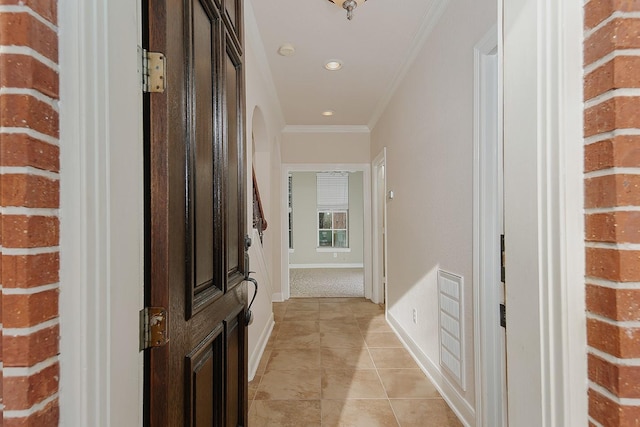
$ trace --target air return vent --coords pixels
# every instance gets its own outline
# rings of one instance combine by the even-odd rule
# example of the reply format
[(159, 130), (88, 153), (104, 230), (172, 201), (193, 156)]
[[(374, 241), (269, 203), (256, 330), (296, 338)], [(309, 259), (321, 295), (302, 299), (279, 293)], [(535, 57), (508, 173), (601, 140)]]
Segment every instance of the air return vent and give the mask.
[(463, 299), (463, 278), (454, 274), (439, 270), (438, 275), (439, 302), (440, 338), (440, 366), (455, 380), (462, 390), (466, 390), (464, 358), (464, 348), (463, 307), (462, 303)]

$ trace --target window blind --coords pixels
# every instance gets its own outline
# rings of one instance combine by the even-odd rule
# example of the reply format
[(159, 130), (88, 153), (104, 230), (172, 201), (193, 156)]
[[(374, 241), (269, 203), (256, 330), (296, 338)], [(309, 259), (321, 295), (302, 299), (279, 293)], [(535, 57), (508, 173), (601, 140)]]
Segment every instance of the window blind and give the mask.
[(349, 186), (348, 173), (344, 172), (332, 173), (323, 172), (317, 174), (317, 207), (319, 211), (328, 210), (348, 210), (349, 202), (348, 188)]

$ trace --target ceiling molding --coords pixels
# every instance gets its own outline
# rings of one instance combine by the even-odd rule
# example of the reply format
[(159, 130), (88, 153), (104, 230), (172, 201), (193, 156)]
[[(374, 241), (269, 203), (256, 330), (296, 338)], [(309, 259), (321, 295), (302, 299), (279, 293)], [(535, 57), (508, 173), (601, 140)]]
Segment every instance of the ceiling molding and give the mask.
[(365, 125), (286, 125), (282, 130), (283, 133), (370, 133), (370, 128)]
[(268, 94), (275, 104), (277, 117), (280, 123), (284, 126), (286, 123), (280, 101), (278, 96), (273, 77), (267, 58), (266, 53), (258, 27), (251, 1), (246, 1), (243, 6), (244, 12), (245, 23), (244, 27), (246, 40), (253, 47), (254, 55), (257, 61), (257, 66), (264, 80)]
[(398, 71), (389, 85), (385, 94), (378, 104), (368, 124), (368, 129), (374, 129), (377, 123), (398, 87), (413, 64), (417, 56), (431, 32), (442, 16), (448, 4), (449, 0), (434, 0), (425, 14), (422, 24), (416, 34), (403, 64)]

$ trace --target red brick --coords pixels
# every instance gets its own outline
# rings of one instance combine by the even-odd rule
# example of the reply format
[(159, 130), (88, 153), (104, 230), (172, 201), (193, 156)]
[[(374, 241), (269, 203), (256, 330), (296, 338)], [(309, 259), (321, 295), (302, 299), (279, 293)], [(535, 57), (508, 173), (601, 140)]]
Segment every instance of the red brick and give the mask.
[(589, 392), (589, 415), (596, 421), (605, 427), (637, 427), (640, 419), (640, 407), (636, 406), (626, 406), (618, 404), (597, 392), (592, 389)]
[(640, 398), (640, 367), (636, 366), (622, 366), (611, 363), (594, 355), (590, 354), (588, 357), (588, 375), (589, 379), (603, 387), (616, 396), (624, 398)]
[(47, 0), (0, 0), (0, 5), (25, 5), (50, 22), (55, 25), (57, 24), (57, 1)]
[(627, 12), (640, 11), (640, 0), (591, 0), (584, 6), (585, 14), (585, 29), (590, 29), (595, 27), (607, 18), (612, 15), (614, 11)]
[(613, 325), (596, 319), (587, 319), (587, 339), (588, 345), (619, 358), (640, 358), (640, 328), (631, 328)]
[(58, 299), (59, 293), (57, 289), (53, 289), (33, 294), (3, 294), (3, 299), (2, 303), (3, 307), (3, 327), (10, 328), (27, 328), (58, 317)]
[(2, 337), (3, 363), (4, 367), (29, 367), (55, 356), (59, 355), (59, 324), (54, 326), (37, 331), (25, 336), (7, 336), (5, 330)]
[(585, 146), (585, 162), (584, 166), (585, 172), (600, 170), (616, 167), (636, 167), (640, 166), (640, 136), (617, 136), (612, 139), (608, 139)]
[(611, 90), (625, 88), (636, 88), (640, 87), (640, 76), (637, 71), (640, 66), (640, 57), (630, 56), (618, 56), (585, 76), (584, 85), (584, 100), (588, 100)]
[(59, 159), (60, 151), (59, 147), (31, 137), (26, 134), (0, 134), (0, 166), (30, 166), (36, 168), (55, 172), (59, 172)]
[(640, 251), (621, 250), (597, 248), (586, 248), (586, 270), (588, 276), (619, 282), (635, 282), (640, 281)]
[(59, 78), (58, 73), (31, 56), (16, 54), (0, 54), (0, 69), (4, 70), (0, 76), (0, 86), (8, 87), (34, 89), (56, 100), (59, 96)]
[(590, 64), (616, 50), (640, 48), (640, 19), (628, 18), (616, 18), (590, 36), (584, 43), (584, 65)]
[(3, 288), (27, 288), (55, 283), (59, 282), (59, 272), (60, 262), (58, 252), (51, 253), (28, 255), (1, 255), (2, 280)]
[(58, 246), (59, 242), (59, 219), (55, 217), (15, 215), (3, 215), (1, 219), (2, 229), (2, 242), (4, 247), (9, 248), (22, 248), (49, 247)]
[(0, 45), (13, 46), (22, 46), (29, 47), (33, 49), (54, 62), (58, 62), (58, 38), (56, 32), (51, 29), (31, 15), (25, 12), (17, 13), (0, 13)]
[(621, 206), (640, 206), (640, 175), (617, 174), (585, 179), (585, 208), (603, 208)]
[(3, 377), (3, 388), (6, 392), (3, 399), (4, 407), (5, 410), (25, 410), (42, 401), (56, 393), (58, 389), (60, 372), (58, 362), (31, 376), (13, 377)]
[(640, 320), (640, 290), (636, 289), (614, 289), (588, 284), (586, 290), (586, 302), (588, 311), (617, 321), (636, 321)]
[(51, 106), (28, 95), (8, 95), (0, 95), (0, 126), (24, 128), (29, 128), (53, 137), (58, 138), (59, 134), (59, 120), (58, 113)]
[(3, 427), (58, 427), (59, 423), (59, 403), (58, 399), (56, 399), (49, 403), (45, 408), (27, 417), (19, 418), (7, 418), (5, 414)]
[(585, 216), (586, 240), (589, 241), (619, 243), (640, 243), (640, 212), (636, 211), (618, 211), (609, 213), (591, 214)]
[(640, 101), (640, 97), (633, 97), (621, 96), (604, 101), (585, 110), (584, 115), (584, 136), (587, 137), (621, 128), (640, 128)]
[(36, 175), (20, 174), (4, 174), (0, 176), (0, 205), (5, 206), (36, 208), (59, 208), (59, 181)]

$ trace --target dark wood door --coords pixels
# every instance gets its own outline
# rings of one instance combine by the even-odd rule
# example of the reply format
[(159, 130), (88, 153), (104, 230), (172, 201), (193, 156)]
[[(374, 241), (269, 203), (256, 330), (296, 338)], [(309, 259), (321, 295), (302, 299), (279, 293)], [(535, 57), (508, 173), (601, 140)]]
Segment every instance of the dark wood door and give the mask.
[(167, 308), (168, 340), (166, 345), (145, 350), (145, 424), (153, 426), (247, 426), (247, 349), (245, 261), (246, 203), (244, 133), (244, 85), (241, 0), (146, 0), (143, 41), (147, 50), (165, 53), (167, 67), (165, 92), (145, 95), (146, 139), (146, 159), (145, 178), (148, 196), (146, 202), (146, 305)]

